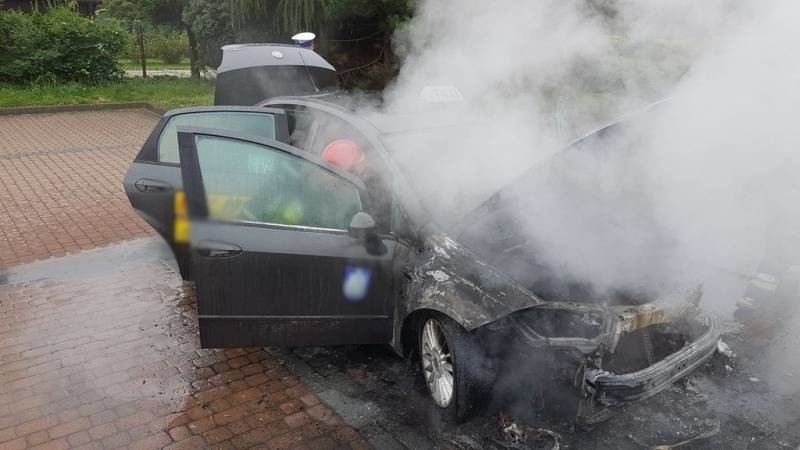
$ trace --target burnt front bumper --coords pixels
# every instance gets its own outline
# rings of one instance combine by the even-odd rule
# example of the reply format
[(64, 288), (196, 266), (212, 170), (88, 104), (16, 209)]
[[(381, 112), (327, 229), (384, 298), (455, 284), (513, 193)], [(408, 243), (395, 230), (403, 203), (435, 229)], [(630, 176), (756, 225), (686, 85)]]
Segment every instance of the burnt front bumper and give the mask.
[(714, 317), (706, 316), (702, 318), (707, 324), (706, 331), (679, 350), (652, 365), (637, 371), (619, 375), (599, 369), (587, 368), (584, 372), (584, 381), (583, 385), (584, 393), (598, 404), (604, 406), (613, 406), (646, 399), (662, 391), (706, 362), (715, 352), (720, 335), (720, 328), (719, 323)]

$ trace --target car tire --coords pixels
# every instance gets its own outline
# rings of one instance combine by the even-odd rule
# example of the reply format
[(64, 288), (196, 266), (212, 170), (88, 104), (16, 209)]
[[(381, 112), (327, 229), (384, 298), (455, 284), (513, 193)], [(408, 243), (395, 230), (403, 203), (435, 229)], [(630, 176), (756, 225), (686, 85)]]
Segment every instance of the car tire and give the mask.
[(488, 361), (476, 340), (464, 328), (445, 316), (437, 314), (425, 316), (418, 324), (418, 346), (423, 380), (433, 404), (442, 411), (445, 418), (456, 423), (464, 422), (483, 409), (493, 379)]

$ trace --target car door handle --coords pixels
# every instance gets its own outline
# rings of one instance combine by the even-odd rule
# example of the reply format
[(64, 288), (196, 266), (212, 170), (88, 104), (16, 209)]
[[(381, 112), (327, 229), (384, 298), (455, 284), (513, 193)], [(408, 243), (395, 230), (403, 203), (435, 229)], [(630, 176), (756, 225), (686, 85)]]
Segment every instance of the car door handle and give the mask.
[(171, 185), (160, 181), (149, 179), (138, 179), (134, 184), (135, 188), (140, 192), (152, 193), (155, 192), (165, 192), (170, 191), (173, 189)]
[(237, 256), (243, 252), (243, 249), (238, 245), (225, 242), (213, 241), (206, 240), (199, 242), (196, 246), (197, 253), (201, 256), (209, 258), (221, 258)]

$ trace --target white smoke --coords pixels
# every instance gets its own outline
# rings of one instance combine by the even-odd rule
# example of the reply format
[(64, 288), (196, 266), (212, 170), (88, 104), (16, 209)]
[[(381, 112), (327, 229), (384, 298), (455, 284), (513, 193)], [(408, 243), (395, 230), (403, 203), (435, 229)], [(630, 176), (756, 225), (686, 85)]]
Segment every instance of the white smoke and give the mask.
[[(446, 119), (472, 121), (468, 134), (458, 127), (433, 145), (425, 134), (403, 134), (404, 146), (426, 150), (397, 156), (405, 166), (438, 175), (423, 187), (441, 216), (448, 217), (455, 205), (479, 203), (530, 166), (546, 160), (565, 140), (596, 125), (664, 97), (671, 99), (635, 120), (622, 134), (631, 140), (621, 146), (619, 133), (596, 143), (599, 147), (623, 147), (619, 152), (583, 152), (559, 168), (560, 180), (545, 165), (538, 182), (544, 194), (525, 200), (518, 217), (548, 263), (573, 278), (589, 281), (601, 289), (680, 279), (686, 276), (713, 278), (720, 268), (740, 274), (752, 273), (763, 256), (770, 236), (783, 223), (800, 223), (797, 182), (800, 171), (800, 134), (793, 127), (800, 99), (800, 59), (795, 55), (800, 36), (800, 4), (789, 0), (764, 2), (697, 1), (507, 0), (422, 0), (413, 19), (394, 39), (404, 63), (398, 77), (386, 93), (386, 106), (380, 114), (401, 112), (428, 85), (453, 85), (463, 94), (464, 100)], [(578, 191), (563, 188), (563, 182), (577, 183)]]

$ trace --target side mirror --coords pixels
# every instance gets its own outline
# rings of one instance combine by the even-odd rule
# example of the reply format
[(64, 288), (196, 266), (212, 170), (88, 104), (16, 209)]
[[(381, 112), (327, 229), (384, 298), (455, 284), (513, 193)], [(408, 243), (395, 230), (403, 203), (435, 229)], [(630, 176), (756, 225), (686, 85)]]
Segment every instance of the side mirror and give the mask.
[(348, 234), (355, 239), (362, 241), (366, 241), (370, 235), (374, 235), (375, 223), (374, 219), (367, 213), (363, 212), (357, 212), (353, 217), (348, 228)]
[(375, 231), (376, 225), (374, 219), (367, 213), (363, 212), (359, 212), (354, 215), (348, 228), (348, 235), (364, 244), (368, 253), (374, 255), (380, 255), (386, 253), (386, 247), (378, 236)]

